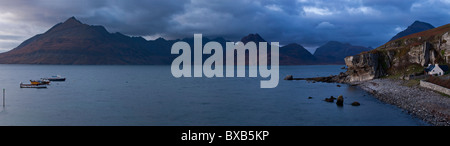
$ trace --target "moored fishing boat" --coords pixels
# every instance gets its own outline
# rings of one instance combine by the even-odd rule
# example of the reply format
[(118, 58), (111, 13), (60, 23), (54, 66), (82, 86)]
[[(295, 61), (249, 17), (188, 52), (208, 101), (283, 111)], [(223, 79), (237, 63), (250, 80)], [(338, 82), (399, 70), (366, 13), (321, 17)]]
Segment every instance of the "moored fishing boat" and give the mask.
[(30, 83), (34, 85), (49, 85), (50, 84), (50, 80), (44, 79), (40, 79), (42, 80), (30, 80)]
[(61, 75), (55, 75), (57, 76), (53, 76), (49, 78), (42, 78), (43, 80), (56, 81), (64, 81), (67, 79), (64, 77), (59, 76)]
[(20, 83), (20, 88), (47, 88), (47, 86), (45, 85), (39, 84), (41, 85), (31, 84), (26, 84)]

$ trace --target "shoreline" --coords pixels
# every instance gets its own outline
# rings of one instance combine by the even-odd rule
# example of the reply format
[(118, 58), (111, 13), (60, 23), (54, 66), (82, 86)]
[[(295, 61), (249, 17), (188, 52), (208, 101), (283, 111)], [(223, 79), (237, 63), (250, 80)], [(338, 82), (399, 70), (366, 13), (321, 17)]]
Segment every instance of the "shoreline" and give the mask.
[(375, 96), (379, 100), (388, 104), (394, 105), (406, 111), (410, 114), (434, 126), (450, 126), (450, 97), (441, 94), (431, 90), (423, 88), (418, 85), (414, 85), (410, 87), (403, 84), (407, 82), (403, 80), (387, 79), (376, 79), (367, 81), (360, 82), (356, 82), (353, 84), (368, 92)]

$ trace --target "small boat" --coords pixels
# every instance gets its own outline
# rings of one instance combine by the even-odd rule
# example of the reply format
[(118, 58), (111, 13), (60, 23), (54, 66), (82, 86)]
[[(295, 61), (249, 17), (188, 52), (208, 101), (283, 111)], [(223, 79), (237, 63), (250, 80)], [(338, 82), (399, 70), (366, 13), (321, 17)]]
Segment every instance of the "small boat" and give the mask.
[(47, 88), (47, 86), (45, 85), (40, 85), (30, 84), (26, 84), (20, 83), (20, 88)]
[(46, 79), (43, 79), (39, 80), (30, 80), (30, 83), (34, 85), (49, 85), (50, 83), (50, 81)]
[(43, 80), (56, 81), (64, 81), (67, 79), (58, 75), (55, 76), (53, 76), (49, 78), (42, 78)]

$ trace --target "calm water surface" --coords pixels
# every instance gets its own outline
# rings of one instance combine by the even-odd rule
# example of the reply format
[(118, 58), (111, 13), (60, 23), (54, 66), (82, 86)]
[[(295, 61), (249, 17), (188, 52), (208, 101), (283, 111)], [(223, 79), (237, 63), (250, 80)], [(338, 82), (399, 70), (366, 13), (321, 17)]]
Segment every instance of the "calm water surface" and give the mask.
[[(426, 125), (424, 122), (407, 114), (395, 106), (384, 104), (360, 89), (343, 84), (338, 88), (335, 83), (309, 83), (305, 81), (287, 81), (281, 80), (287, 75), (291, 74), (295, 77), (304, 77), (327, 76), (341, 72), (340, 66), (280, 66), (280, 81), (278, 87), (273, 89), (260, 89), (260, 78), (174, 78), (170, 72), (170, 66), (87, 66), (45, 65), (0, 65), (0, 88), (6, 89), (6, 108), (0, 108), (0, 125), (245, 125), (373, 125)], [(20, 89), (18, 83), (49, 76), (57, 74), (67, 77), (67, 82), (52, 82), (48, 89)], [(327, 103), (322, 99), (343, 94), (345, 101), (343, 107), (339, 107), (334, 103)], [(350, 105), (354, 100), (362, 103), (358, 108)]]

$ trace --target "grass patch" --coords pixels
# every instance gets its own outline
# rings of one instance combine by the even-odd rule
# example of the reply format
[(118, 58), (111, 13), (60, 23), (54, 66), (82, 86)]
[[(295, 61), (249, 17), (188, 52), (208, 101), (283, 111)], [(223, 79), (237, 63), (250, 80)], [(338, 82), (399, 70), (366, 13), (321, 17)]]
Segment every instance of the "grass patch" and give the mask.
[(404, 86), (411, 87), (418, 86), (420, 84), (420, 80), (418, 79), (414, 79), (416, 80), (409, 80), (403, 83)]
[(395, 79), (399, 79), (400, 77), (412, 75), (422, 75), (424, 72), (424, 67), (418, 64), (411, 64), (407, 65), (404, 65), (396, 67), (392, 67), (388, 70), (389, 76), (385, 77), (388, 78)]
[(418, 64), (413, 64), (407, 67), (406, 74), (418, 74), (423, 73), (424, 69), (425, 68)]

